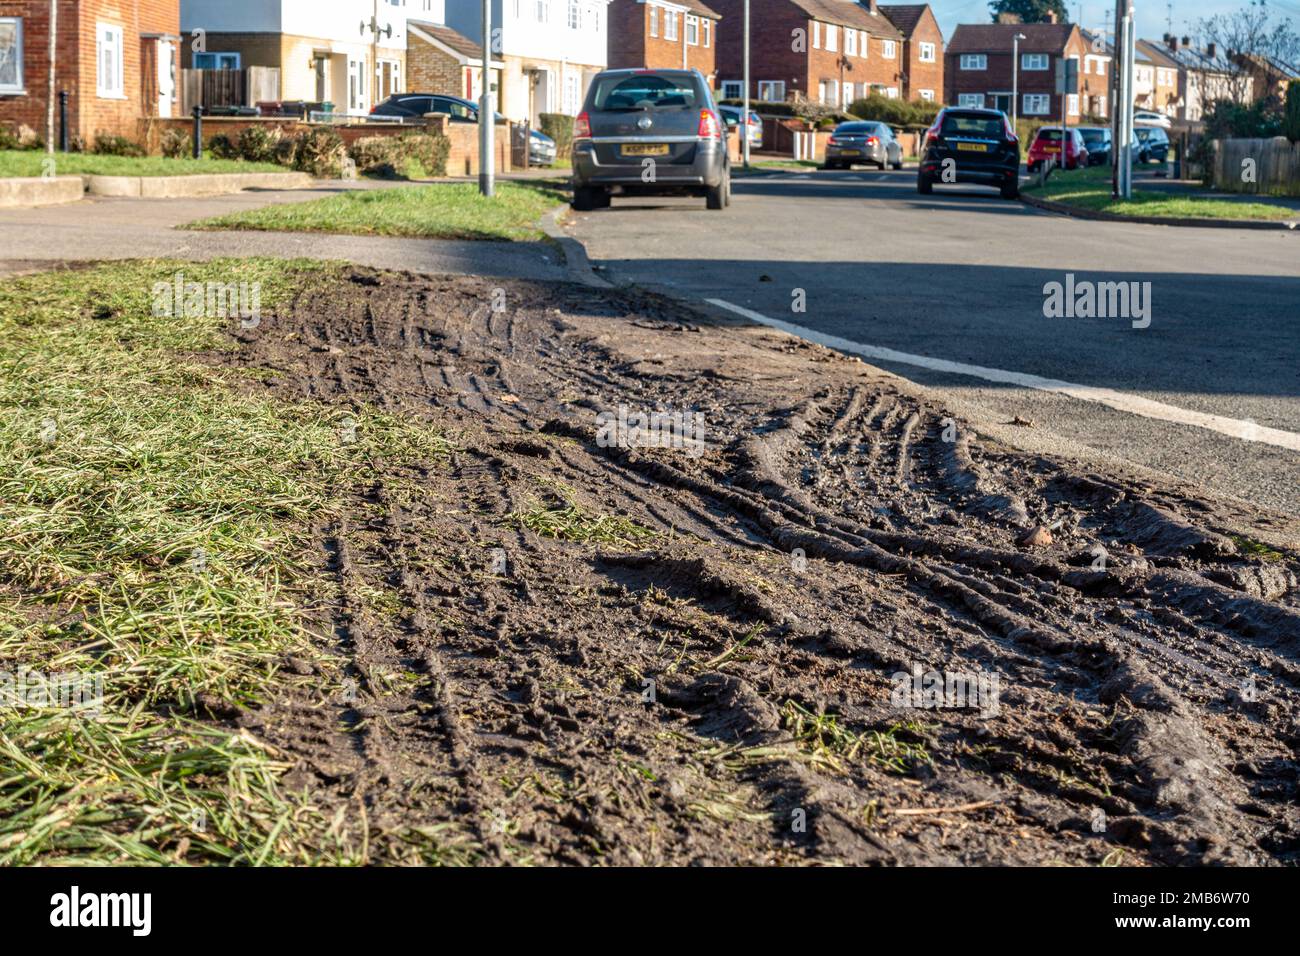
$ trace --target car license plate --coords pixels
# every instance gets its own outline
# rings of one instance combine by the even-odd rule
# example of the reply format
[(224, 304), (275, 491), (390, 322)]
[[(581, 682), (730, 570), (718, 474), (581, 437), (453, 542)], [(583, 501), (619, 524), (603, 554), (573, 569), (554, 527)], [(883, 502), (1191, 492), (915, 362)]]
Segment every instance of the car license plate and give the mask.
[(986, 147), (984, 144), (976, 143), (958, 142), (957, 145), (958, 150), (961, 151), (986, 152)]
[(861, 155), (860, 151), (855, 149), (844, 149), (840, 151), (840, 155), (847, 156), (856, 156)]
[(669, 154), (669, 146), (666, 144), (626, 144), (622, 146), (622, 153), (626, 156), (660, 156)]
[(1060, 147), (1044, 147), (1044, 153), (1060, 153)]

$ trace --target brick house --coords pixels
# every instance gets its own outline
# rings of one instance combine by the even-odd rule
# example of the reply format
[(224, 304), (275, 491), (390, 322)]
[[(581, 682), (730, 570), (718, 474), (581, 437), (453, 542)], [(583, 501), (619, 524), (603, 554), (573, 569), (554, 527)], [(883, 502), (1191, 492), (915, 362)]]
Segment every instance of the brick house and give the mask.
[[(1013, 70), (1013, 37), (1023, 34), (1025, 39), (1019, 41), (1018, 115), (1032, 119), (1060, 120), (1063, 105), (1068, 106), (1070, 120), (1077, 123), (1082, 117), (1084, 83), (1083, 58), (1092, 51), (1076, 24), (1042, 23), (998, 23), (958, 26), (949, 43), (945, 58), (946, 102), (951, 105), (992, 107), (1012, 114)], [(1080, 60), (1078, 85), (1066, 94), (1065, 105), (1056, 90), (1056, 68), (1062, 57)]]
[[(899, 98), (903, 85), (903, 35), (872, 0), (751, 0), (751, 61), (751, 98), (762, 101), (805, 99), (842, 108), (874, 91)], [(740, 97), (743, 84), (743, 0), (710, 0), (710, 5), (721, 14), (728, 27), (721, 36), (717, 51), (719, 84), (724, 97)]]
[[(179, 0), (58, 0), (55, 80), (56, 92), (69, 92), (68, 123), (70, 136), (91, 144), (99, 133), (138, 137), (141, 117), (174, 115), (178, 108), (176, 89), (177, 50), (180, 40)], [(47, 110), (49, 95), (50, 0), (0, 0), (0, 126), (16, 129), (26, 126), (44, 139), (47, 134)]]
[(1083, 57), (1080, 69), (1080, 81), (1082, 98), (1081, 107), (1083, 116), (1106, 120), (1110, 115), (1111, 85), (1113, 64), (1113, 50), (1102, 35), (1080, 30), (1087, 49)]
[(907, 5), (882, 5), (878, 8), (903, 35), (902, 72), (902, 97), (907, 100), (936, 101), (944, 95), (944, 45), (942, 31), (928, 3)]
[[(482, 68), (482, 49), (475, 42), (445, 25), (407, 20), (407, 88), (413, 92), (448, 94), (476, 100), (481, 94)], [(492, 83), (499, 91), (501, 72), (505, 63), (494, 59), (491, 64)]]
[(721, 17), (717, 12), (697, 0), (612, 0), (609, 6), (608, 58), (609, 68), (691, 68), (699, 70), (712, 84), (716, 76), (716, 51)]
[(1138, 40), (1135, 44), (1135, 75), (1140, 64), (1144, 71), (1143, 83), (1139, 88), (1135, 81), (1136, 107), (1158, 111), (1172, 117), (1177, 115), (1180, 104), (1180, 77), (1181, 67), (1178, 61), (1159, 45), (1146, 40)]

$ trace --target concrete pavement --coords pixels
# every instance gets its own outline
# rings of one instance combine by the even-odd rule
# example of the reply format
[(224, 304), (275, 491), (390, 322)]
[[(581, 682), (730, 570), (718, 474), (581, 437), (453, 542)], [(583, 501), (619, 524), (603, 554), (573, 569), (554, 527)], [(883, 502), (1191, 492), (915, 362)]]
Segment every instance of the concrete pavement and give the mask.
[[(715, 299), (733, 318), (741, 310), (869, 347), (868, 360), (944, 393), (954, 404), (1016, 443), (1058, 452), (1125, 461), (1171, 473), (1220, 493), (1300, 514), (1300, 455), (1290, 448), (1249, 439), (1253, 426), (1294, 436), (1300, 429), (1300, 235), (1283, 233), (1181, 228), (1085, 221), (1044, 214), (974, 187), (939, 186), (931, 196), (917, 195), (912, 172), (794, 172), (737, 180), (731, 210), (711, 213), (697, 200), (615, 200), (611, 209), (575, 216), (570, 234), (584, 243), (600, 275), (651, 286), (703, 303)], [(1043, 309), (1049, 284), (1069, 281), (1150, 283), (1150, 325), (1142, 329), (1123, 318), (1047, 318)], [(1122, 407), (1016, 384), (1034, 377), (1119, 395)], [(1191, 420), (1227, 420), (1227, 432), (1142, 414), (1154, 402)], [(971, 367), (1013, 373), (1011, 378), (952, 371)], [(906, 354), (908, 361), (890, 361), (882, 350)], [(1015, 420), (1035, 422), (1033, 427), (1002, 425)]]

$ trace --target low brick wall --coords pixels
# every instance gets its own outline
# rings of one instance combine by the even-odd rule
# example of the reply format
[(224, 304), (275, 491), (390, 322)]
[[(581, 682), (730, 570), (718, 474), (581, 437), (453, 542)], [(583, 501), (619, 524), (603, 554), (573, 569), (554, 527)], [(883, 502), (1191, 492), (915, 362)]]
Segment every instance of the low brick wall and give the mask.
[[(478, 175), (478, 128), (476, 124), (450, 122), (444, 114), (431, 114), (427, 119), (427, 125), (370, 124), (364, 123), (329, 126), (350, 146), (362, 137), (402, 135), (407, 133), (431, 131), (443, 133), (450, 142), (447, 171), (450, 176)], [(269, 117), (264, 118), (238, 117), (204, 117), (203, 136), (206, 141), (221, 133), (234, 141), (247, 127), (258, 126), (279, 128), (289, 135), (296, 135), (315, 127), (292, 119)], [(498, 124), (496, 128), (496, 170), (503, 173), (511, 171), (510, 126)], [(151, 121), (150, 131), (155, 139), (163, 130), (171, 128), (192, 132), (193, 122), (188, 117)], [(148, 134), (142, 128), (140, 140), (145, 142)]]

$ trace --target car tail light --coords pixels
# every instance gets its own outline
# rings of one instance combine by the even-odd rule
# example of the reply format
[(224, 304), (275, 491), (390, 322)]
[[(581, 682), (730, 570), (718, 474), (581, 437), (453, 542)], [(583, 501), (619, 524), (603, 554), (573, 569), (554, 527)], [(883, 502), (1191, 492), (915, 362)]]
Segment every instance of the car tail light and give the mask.
[(718, 118), (712, 110), (705, 109), (700, 112), (699, 126), (697, 135), (701, 138), (722, 139), (721, 126)]
[(925, 136), (925, 144), (927, 147), (937, 142), (939, 135), (939, 129), (937, 125), (927, 129)]
[(866, 139), (866, 145), (875, 145), (879, 142), (878, 138), (874, 136), (871, 136)]
[(575, 139), (580, 138), (591, 138), (591, 129), (589, 115), (587, 112), (583, 112), (575, 118), (573, 134)]
[(836, 138), (832, 136), (828, 140), (828, 145), (839, 145), (840, 141)]

